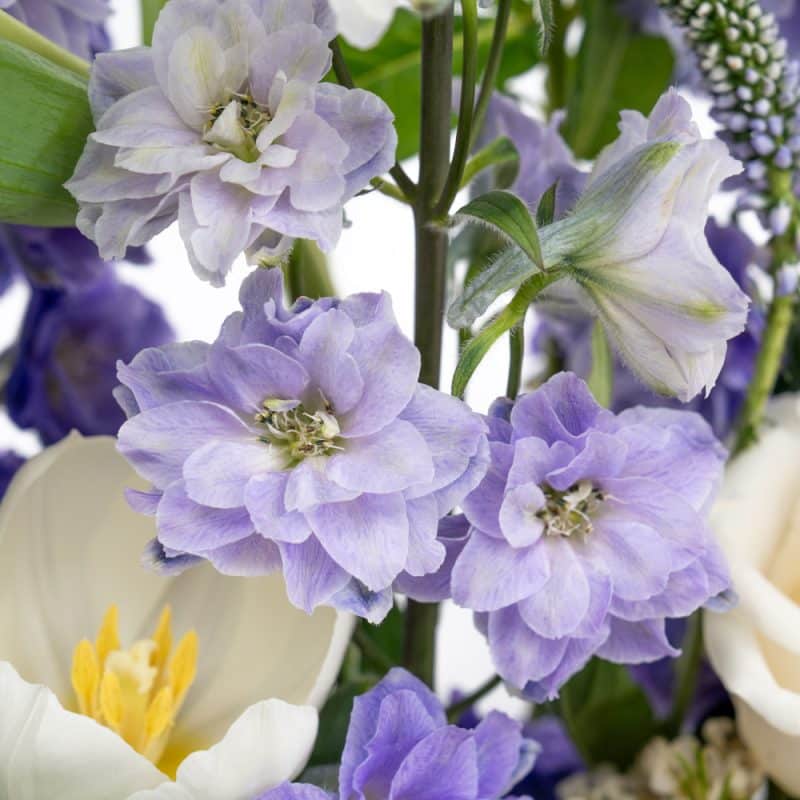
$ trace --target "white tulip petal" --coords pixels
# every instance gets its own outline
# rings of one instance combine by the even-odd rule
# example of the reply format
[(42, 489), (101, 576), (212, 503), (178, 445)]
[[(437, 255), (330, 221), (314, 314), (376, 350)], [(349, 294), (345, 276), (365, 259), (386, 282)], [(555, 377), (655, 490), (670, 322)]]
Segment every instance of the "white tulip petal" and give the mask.
[(317, 729), (317, 711), (310, 707), (293, 706), (277, 700), (267, 700), (251, 707), (233, 724), (224, 738), (209, 750), (196, 752), (187, 758), (179, 768), (176, 782), (163, 785), (155, 790), (138, 792), (129, 800), (253, 800), (282, 782), (291, 780), (298, 775), (308, 760), (315, 741)]
[(49, 689), (24, 682), (9, 663), (0, 662), (0, 795), (6, 800), (125, 800), (131, 793), (157, 786), (164, 781), (165, 776), (114, 733), (86, 717), (66, 711)]

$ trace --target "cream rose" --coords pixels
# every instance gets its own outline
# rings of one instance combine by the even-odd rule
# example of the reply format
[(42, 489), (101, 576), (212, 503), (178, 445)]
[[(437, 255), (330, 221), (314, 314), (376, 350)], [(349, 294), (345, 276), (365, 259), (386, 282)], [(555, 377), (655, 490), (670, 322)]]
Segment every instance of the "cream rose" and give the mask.
[(707, 652), (717, 673), (734, 698), (740, 735), (775, 782), (792, 795), (800, 794), (800, 394), (778, 398), (769, 409), (769, 423), (759, 443), (732, 463), (711, 521), (730, 563), (734, 585), (740, 601), (737, 607), (725, 614), (705, 613), (705, 627)]

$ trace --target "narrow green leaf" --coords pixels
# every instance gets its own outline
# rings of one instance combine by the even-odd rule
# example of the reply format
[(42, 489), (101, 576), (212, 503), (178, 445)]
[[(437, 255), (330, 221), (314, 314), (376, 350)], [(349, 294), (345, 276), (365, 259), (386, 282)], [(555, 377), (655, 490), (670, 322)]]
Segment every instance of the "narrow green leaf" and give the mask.
[(478, 334), (469, 341), (463, 349), (452, 380), (452, 394), (462, 399), (470, 380), (483, 359), (497, 340), (523, 320), (529, 307), (541, 291), (562, 277), (562, 271), (553, 269), (547, 272), (538, 272), (523, 283), (507, 307), (484, 327)]
[(545, 227), (553, 222), (555, 217), (556, 198), (558, 183), (557, 181), (548, 189), (542, 197), (537, 208), (536, 215), (536, 221), (539, 228)]
[(587, 382), (598, 403), (606, 408), (610, 407), (613, 397), (614, 368), (613, 357), (603, 326), (598, 319), (593, 326), (591, 341), (592, 359), (592, 368)]
[(287, 283), (292, 299), (296, 299), (303, 296), (315, 299), (334, 296), (336, 294), (330, 274), (328, 259), (315, 243), (309, 240), (297, 240), (292, 250), (286, 270), (287, 276)]
[(503, 178), (506, 185), (511, 185), (516, 178), (519, 168), (519, 153), (512, 141), (506, 137), (500, 137), (476, 153), (467, 163), (462, 180), (461, 188), (467, 187), (477, 175), (490, 168), (503, 167)]
[(88, 78), (90, 64), (43, 36), (4, 11), (0, 11), (0, 40), (4, 40), (18, 45), (41, 56), (56, 65), (72, 72), (84, 78)]
[[(595, 658), (562, 688), (558, 706), (572, 739), (589, 764), (611, 763), (623, 769), (629, 766), (641, 749), (656, 731), (657, 723), (643, 690), (633, 681), (625, 667)], [(615, 731), (613, 736), (607, 735), (610, 730)]]
[(152, 42), (152, 37), (155, 24), (158, 17), (167, 0), (141, 0), (142, 38), (143, 44), (149, 46)]
[(455, 218), (459, 222), (463, 221), (474, 222), (485, 225), (505, 237), (513, 244), (520, 248), (539, 269), (544, 269), (544, 263), (536, 224), (524, 202), (514, 194), (501, 190), (493, 190), (474, 199), (456, 213)]
[(502, 251), (492, 259), (485, 262), (479, 270), (473, 263), (468, 282), (463, 291), (451, 304), (447, 313), (447, 321), (449, 326), (455, 329), (469, 328), (477, 319), (485, 313), (496, 299), (506, 292), (518, 288), (527, 279), (539, 272), (538, 268), (525, 253), (515, 246)]
[(0, 222), (21, 223), (42, 226), (74, 226), (77, 206), (62, 185), (72, 174), (93, 126), (87, 93), (87, 82), (74, 73), (25, 48), (11, 42), (0, 40), (0, 105), (4, 110), (3, 124), (0, 128)]
[(574, 87), (568, 105), (567, 120), (562, 132), (575, 153), (582, 158), (594, 158), (601, 149), (618, 135), (619, 112), (624, 109), (634, 109), (648, 114), (658, 97), (669, 87), (675, 61), (672, 49), (665, 39), (637, 33), (631, 21), (604, 0), (586, 0), (581, 5), (585, 17), (586, 29), (577, 58)]
[[(420, 20), (415, 14), (401, 9), (396, 15), (392, 26), (377, 46), (369, 50), (360, 50), (342, 43), (342, 50), (356, 86), (371, 91), (384, 99), (395, 114), (395, 124), (399, 135), (398, 159), (403, 160), (418, 153), (420, 122), (420, 70), (421, 64), (420, 41)], [(502, 87), (507, 79), (531, 69), (537, 63), (536, 25), (529, 5), (523, 0), (516, 0), (511, 16), (497, 85)], [(487, 60), (494, 29), (493, 19), (481, 19), (479, 26), (479, 53), (482, 64)], [(454, 72), (460, 75), (463, 52), (463, 38), (458, 29), (454, 41)], [(459, 29), (460, 18), (455, 22)]]

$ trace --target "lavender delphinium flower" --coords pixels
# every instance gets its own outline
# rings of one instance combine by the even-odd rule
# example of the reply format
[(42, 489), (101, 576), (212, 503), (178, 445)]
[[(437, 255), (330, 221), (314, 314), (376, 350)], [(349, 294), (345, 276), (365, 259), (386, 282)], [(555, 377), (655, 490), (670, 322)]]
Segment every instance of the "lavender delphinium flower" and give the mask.
[(403, 572), (418, 577), (439, 570), (446, 548), (436, 540), (438, 520), (454, 508), (485, 474), (489, 455), (483, 420), (459, 400), (419, 384), (420, 354), (397, 326), (388, 294), (363, 294), (344, 299), (300, 300), (289, 310), (284, 309), (282, 271), (259, 269), (244, 282), (241, 293), (243, 311), (230, 316), (213, 346), (196, 342), (143, 352), (118, 371), (123, 386), (118, 395), (130, 417), (119, 433), (120, 450), (155, 488), (153, 494), (134, 498), (138, 508), (156, 514), (159, 540), (150, 554), (166, 569), (205, 557), (224, 573), (261, 574), (282, 566), (291, 602), (308, 611), (324, 603), (379, 621), (392, 605), (392, 584)]
[(67, 186), (80, 204), (77, 226), (97, 243), (103, 257), (122, 257), (130, 245), (141, 245), (177, 219), (192, 264), (199, 277), (221, 286), (234, 260), (245, 250), (255, 263), (285, 254), (293, 236), (314, 240), (326, 251), (336, 244), (342, 228), (342, 205), (393, 163), (397, 139), (390, 110), (375, 94), (321, 82), (332, 63), (328, 43), (336, 34), (333, 15), (324, 0), (170, 0), (155, 25), (152, 49), (141, 48), (101, 55), (93, 65), (89, 96), (97, 126)]
[(334, 794), (307, 784), (284, 784), (269, 791), (260, 800), (424, 800), (500, 800), (531, 769), (538, 749), (536, 743), (524, 737), (521, 724), (498, 712), (493, 712), (472, 731), (448, 724), (441, 703), (425, 685), (404, 670), (394, 669), (372, 690), (355, 700), (340, 769), (338, 793)]
[(0, 451), (0, 499), (1, 501), (15, 474), (20, 467), (25, 463), (25, 459), (12, 451), (6, 450)]
[(455, 602), (476, 612), (476, 624), (487, 637), (499, 675), (537, 702), (556, 696), (561, 685), (594, 655), (619, 663), (643, 663), (678, 653), (665, 637), (665, 619), (688, 615), (729, 588), (727, 569), (705, 519), (721, 476), (726, 453), (702, 418), (690, 412), (635, 407), (617, 416), (597, 404), (583, 381), (565, 372), (516, 402), (508, 420), (492, 419), (490, 438), (492, 463), (485, 479), (462, 505), (472, 526), (470, 538), (452, 570), (452, 591)]
[(19, 427), (36, 429), (45, 444), (53, 444), (75, 429), (87, 435), (115, 434), (125, 418), (114, 399), (117, 358), (129, 359), (144, 347), (162, 344), (172, 339), (174, 335), (159, 306), (144, 297), (135, 288), (122, 284), (109, 276), (82, 289), (68, 292), (50, 289), (34, 289), (26, 313), (13, 367), (6, 389), (9, 415)]
[(111, 12), (110, 0), (0, 0), (0, 9), (4, 10), (55, 43), (84, 59), (89, 60), (98, 52), (107, 49), (109, 44), (107, 35), (103, 26)]
[[(750, 307), (746, 329), (728, 343), (725, 360), (715, 386), (707, 396), (697, 396), (687, 405), (653, 393), (627, 368), (619, 357), (614, 357), (614, 377), (611, 409), (617, 412), (636, 405), (682, 408), (697, 411), (707, 419), (718, 437), (725, 438), (732, 429), (753, 374), (764, 324), (764, 316), (759, 306), (755, 304)], [(542, 356), (554, 356), (564, 368), (586, 379), (592, 370), (592, 342), (593, 318), (578, 307), (549, 306), (545, 303), (536, 306), (536, 324), (532, 338), (532, 350)], [(706, 226), (705, 234), (712, 252), (743, 290), (749, 288), (748, 267), (756, 263), (756, 246), (746, 234), (734, 226), (721, 226), (711, 219)]]

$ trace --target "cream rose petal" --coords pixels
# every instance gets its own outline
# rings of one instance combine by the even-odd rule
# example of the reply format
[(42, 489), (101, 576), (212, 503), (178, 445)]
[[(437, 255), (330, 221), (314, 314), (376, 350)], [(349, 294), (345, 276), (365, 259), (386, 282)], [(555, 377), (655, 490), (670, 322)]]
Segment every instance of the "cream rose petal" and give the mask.
[(164, 775), (115, 734), (86, 717), (66, 711), (49, 689), (24, 682), (8, 662), (0, 662), (0, 794), (6, 800), (121, 800), (133, 792), (157, 786), (164, 781)]

